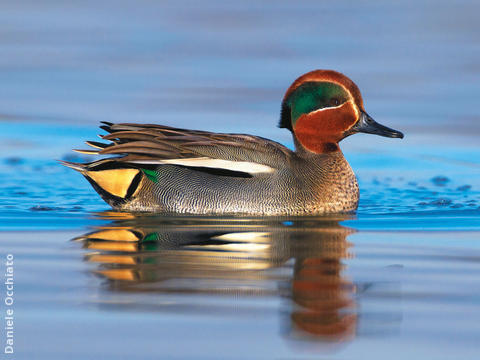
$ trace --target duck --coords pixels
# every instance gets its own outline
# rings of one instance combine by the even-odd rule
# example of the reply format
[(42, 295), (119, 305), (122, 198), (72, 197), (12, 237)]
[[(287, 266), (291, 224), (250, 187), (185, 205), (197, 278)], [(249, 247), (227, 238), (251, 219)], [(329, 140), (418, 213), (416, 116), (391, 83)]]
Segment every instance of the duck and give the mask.
[(377, 123), (365, 110), (360, 90), (354, 82), (342, 73), (332, 70), (314, 70), (300, 76), (288, 87), (281, 104), (279, 127), (289, 130), (293, 135), (294, 151), (274, 141), (259, 136), (233, 133), (221, 133), (177, 128), (164, 125), (102, 122), (100, 127), (108, 134), (100, 136), (103, 142), (87, 141), (90, 150), (75, 150), (85, 154), (105, 156), (89, 163), (61, 162), (78, 171), (87, 179), (96, 191), (114, 210), (132, 212), (233, 215), (238, 214), (273, 216), (296, 215), (315, 215), (356, 212), (359, 200), (359, 188), (356, 176), (339, 147), (340, 140), (357, 133), (367, 133), (393, 138), (404, 138), (403, 133)]

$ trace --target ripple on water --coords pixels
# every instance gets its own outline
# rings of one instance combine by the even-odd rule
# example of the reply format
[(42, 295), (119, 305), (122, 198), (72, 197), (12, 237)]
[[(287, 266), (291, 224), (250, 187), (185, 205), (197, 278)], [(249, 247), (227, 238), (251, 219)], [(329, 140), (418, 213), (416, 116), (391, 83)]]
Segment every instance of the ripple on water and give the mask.
[(478, 201), (480, 198), (480, 192), (475, 190), (470, 184), (456, 184), (455, 179), (451, 179), (444, 176), (437, 176), (432, 179), (426, 179), (406, 180), (402, 178), (392, 179), (390, 176), (383, 179), (376, 177), (370, 181), (360, 181), (361, 197), (358, 213), (370, 214), (389, 213), (393, 212), (398, 213), (402, 213), (406, 211), (415, 212), (415, 211), (422, 212), (426, 210), (436, 210), (447, 211), (450, 209), (457, 209), (465, 207), (474, 208), (478, 206)]
[(448, 182), (449, 184), (450, 180), (449, 178), (445, 176), (439, 175), (440, 176), (435, 176), (435, 177), (431, 179), (431, 181), (434, 185), (439, 186), (445, 186)]

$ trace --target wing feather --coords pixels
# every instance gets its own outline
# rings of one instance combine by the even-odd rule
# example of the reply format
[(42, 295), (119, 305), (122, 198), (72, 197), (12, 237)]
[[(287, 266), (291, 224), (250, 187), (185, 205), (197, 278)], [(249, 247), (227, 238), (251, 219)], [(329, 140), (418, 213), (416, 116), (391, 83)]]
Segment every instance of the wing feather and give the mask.
[(294, 152), (279, 143), (261, 137), (243, 134), (214, 133), (205, 131), (191, 130), (170, 127), (161, 125), (124, 123), (115, 124), (111, 123), (105, 123), (100, 127), (109, 133), (101, 138), (111, 143), (86, 142), (96, 148), (99, 155), (121, 155), (113, 160), (130, 163), (175, 163), (175, 159), (185, 164), (185, 159), (196, 159), (203, 158), (197, 163), (208, 164), (206, 160), (210, 159), (212, 164), (218, 164), (223, 162), (213, 160), (223, 160), (232, 162), (251, 163), (264, 165), (273, 169), (281, 168), (294, 156)]

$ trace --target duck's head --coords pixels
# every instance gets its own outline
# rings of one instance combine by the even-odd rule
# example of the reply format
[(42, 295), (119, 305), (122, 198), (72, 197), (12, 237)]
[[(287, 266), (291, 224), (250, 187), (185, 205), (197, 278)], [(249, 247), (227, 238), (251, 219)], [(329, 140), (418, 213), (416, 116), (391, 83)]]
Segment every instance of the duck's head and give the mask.
[(374, 134), (395, 138), (404, 138), (402, 133), (379, 124), (372, 119), (365, 111), (360, 91), (354, 82), (341, 73), (331, 70), (315, 70), (301, 76), (289, 87), (283, 99), (279, 126), (291, 130), (299, 143), (307, 150), (317, 153), (325, 153), (339, 150), (338, 142), (349, 135), (359, 132)]

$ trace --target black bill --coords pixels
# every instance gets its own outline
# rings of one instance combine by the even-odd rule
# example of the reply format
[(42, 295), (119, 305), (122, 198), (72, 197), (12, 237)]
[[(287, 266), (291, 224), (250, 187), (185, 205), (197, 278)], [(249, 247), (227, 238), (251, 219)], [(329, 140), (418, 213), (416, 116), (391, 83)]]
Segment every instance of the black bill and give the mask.
[(362, 111), (360, 118), (360, 120), (350, 129), (354, 132), (360, 132), (379, 135), (381, 136), (393, 138), (403, 138), (404, 136), (402, 132), (389, 128), (378, 123), (366, 113)]

